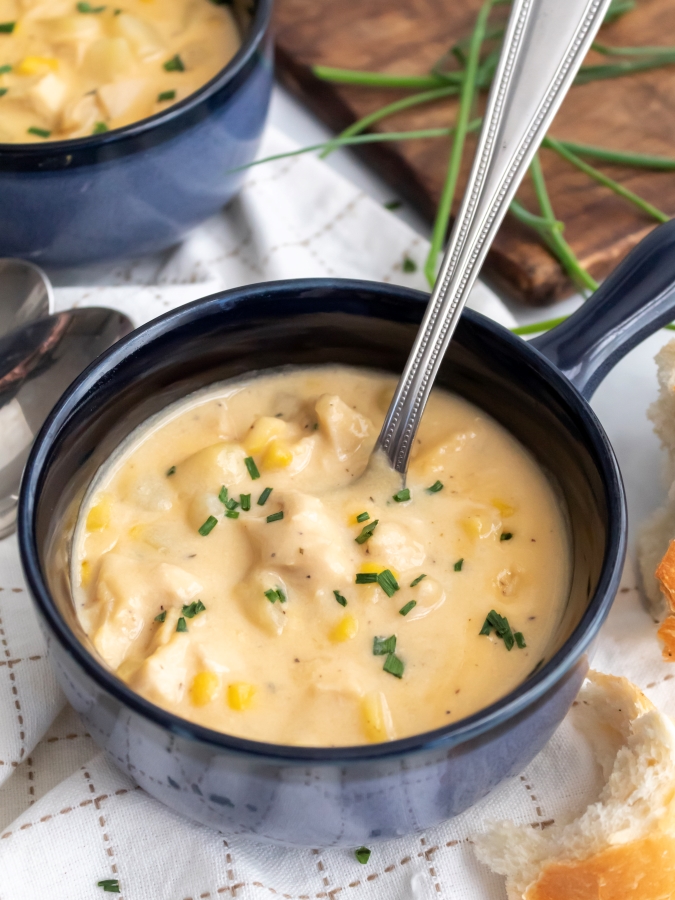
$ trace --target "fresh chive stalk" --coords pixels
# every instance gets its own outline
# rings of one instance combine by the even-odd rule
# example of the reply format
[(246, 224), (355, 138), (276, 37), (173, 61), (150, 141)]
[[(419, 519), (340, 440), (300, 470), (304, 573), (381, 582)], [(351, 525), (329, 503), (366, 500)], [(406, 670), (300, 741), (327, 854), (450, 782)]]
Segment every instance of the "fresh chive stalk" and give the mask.
[(425, 574), (421, 574), (412, 581), (410, 585), (411, 588), (416, 586), (418, 584), (425, 578), (428, 576)]
[(417, 601), (413, 600), (409, 600), (399, 611), (399, 615), (405, 616), (417, 605)]
[(360, 533), (355, 539), (356, 542), (361, 545), (371, 538), (380, 520), (377, 519), (366, 525), (363, 527)]

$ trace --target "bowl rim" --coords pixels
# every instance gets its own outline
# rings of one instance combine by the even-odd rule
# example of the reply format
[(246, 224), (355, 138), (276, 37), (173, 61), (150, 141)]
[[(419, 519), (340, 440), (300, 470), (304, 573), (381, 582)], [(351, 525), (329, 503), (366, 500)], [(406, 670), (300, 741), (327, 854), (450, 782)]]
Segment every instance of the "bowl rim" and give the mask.
[(248, 31), (235, 55), (208, 81), (182, 100), (160, 112), (109, 131), (77, 138), (66, 138), (58, 141), (32, 142), (0, 142), (0, 163), (6, 158), (16, 157), (23, 160), (46, 156), (52, 157), (116, 144), (126, 139), (137, 138), (164, 125), (168, 125), (194, 110), (201, 104), (237, 78), (257, 49), (270, 24), (274, 0), (255, 0), (255, 8)]
[(73, 382), (54, 407), (35, 440), (25, 468), (19, 500), (18, 537), (22, 566), (33, 602), (66, 653), (108, 694), (156, 727), (216, 750), (288, 764), (348, 764), (393, 758), (439, 747), (446, 750), (468, 742), (505, 723), (534, 705), (572, 669), (593, 642), (610, 609), (618, 589), (626, 551), (627, 517), (623, 484), (614, 451), (594, 411), (568, 379), (534, 347), (494, 321), (468, 308), (462, 314), (474, 328), (486, 330), (520, 354), (578, 414), (587, 431), (587, 444), (603, 467), (598, 466), (607, 499), (608, 533), (597, 587), (576, 627), (550, 660), (512, 691), (472, 715), (436, 729), (389, 742), (340, 747), (293, 746), (256, 741), (219, 732), (177, 716), (138, 695), (91, 655), (64, 621), (52, 597), (43, 574), (33, 525), (38, 505), (36, 497), (42, 470), (50, 455), (53, 442), (83, 397), (104, 377), (113, 377), (127, 358), (165, 334), (217, 312), (223, 314), (256, 296), (275, 295), (278, 305), (289, 292), (296, 296), (308, 290), (315, 299), (317, 290), (370, 293), (375, 297), (419, 305), (421, 317), (429, 295), (403, 286), (351, 279), (307, 278), (263, 283), (222, 291), (169, 311), (136, 329), (102, 354)]

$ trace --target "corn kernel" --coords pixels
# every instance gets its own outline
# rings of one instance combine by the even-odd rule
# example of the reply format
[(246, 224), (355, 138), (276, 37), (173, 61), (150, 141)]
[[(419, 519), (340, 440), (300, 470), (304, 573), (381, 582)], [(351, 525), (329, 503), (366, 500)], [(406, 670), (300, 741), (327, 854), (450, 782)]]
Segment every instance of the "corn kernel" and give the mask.
[(228, 684), (227, 697), (229, 706), (234, 710), (242, 711), (249, 708), (252, 704), (256, 689), (254, 685), (242, 682)]
[(81, 564), (80, 575), (80, 581), (81, 587), (86, 588), (90, 581), (92, 572), (90, 563), (88, 560), (84, 560)]
[(395, 735), (390, 711), (384, 694), (378, 691), (374, 691), (367, 694), (362, 701), (362, 718), (364, 731), (369, 742), (380, 742), (393, 739)]
[(376, 573), (378, 574), (387, 569), (391, 572), (395, 579), (399, 580), (399, 572), (392, 567), (384, 565), (380, 563), (370, 562), (364, 562), (361, 566), (360, 572), (365, 573)]
[(201, 671), (194, 678), (190, 690), (190, 694), (193, 705), (202, 706), (206, 705), (213, 700), (217, 693), (220, 685), (220, 681), (219, 677), (216, 673), (209, 671)]
[(491, 500), (491, 505), (495, 507), (503, 518), (507, 518), (513, 516), (516, 510), (515, 507), (498, 498)]
[(479, 516), (470, 516), (465, 519), (461, 523), (464, 530), (470, 537), (480, 537), (483, 530), (483, 524)]
[(90, 531), (100, 531), (104, 529), (109, 525), (110, 519), (110, 506), (111, 508), (110, 498), (104, 496), (96, 505), (92, 506), (88, 513), (86, 521), (86, 528)]
[(355, 637), (358, 631), (358, 622), (354, 616), (347, 614), (341, 620), (332, 631), (330, 637), (333, 642), (345, 642)]
[(287, 424), (278, 418), (273, 417), (263, 416), (256, 420), (244, 441), (244, 447), (249, 455), (255, 455), (261, 453), (271, 441), (285, 434), (287, 430)]
[(33, 75), (42, 74), (50, 71), (55, 72), (59, 69), (58, 59), (38, 56), (27, 56), (16, 66), (14, 71), (18, 74), (23, 75)]
[(277, 468), (285, 468), (292, 462), (293, 458), (292, 452), (286, 443), (275, 438), (268, 446), (261, 461), (262, 467), (266, 469)]

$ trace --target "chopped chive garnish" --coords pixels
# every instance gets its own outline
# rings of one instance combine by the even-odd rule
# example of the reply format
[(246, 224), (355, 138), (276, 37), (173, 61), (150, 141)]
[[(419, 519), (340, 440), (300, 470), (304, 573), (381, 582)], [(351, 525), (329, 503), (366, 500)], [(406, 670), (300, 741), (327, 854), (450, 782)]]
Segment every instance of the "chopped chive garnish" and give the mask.
[(108, 125), (104, 122), (97, 122), (94, 126), (92, 133), (97, 134), (106, 133), (109, 129)]
[(227, 506), (228, 498), (228, 489), (223, 485), (219, 492), (218, 497), (221, 503)]
[(163, 68), (167, 71), (178, 71), (182, 72), (186, 70), (183, 61), (177, 53), (175, 56), (168, 60), (163, 64)]
[(363, 846), (355, 850), (355, 857), (358, 862), (364, 865), (367, 864), (371, 855), (371, 850)]
[(278, 599), (280, 603), (285, 603), (287, 598), (280, 587), (276, 589), (270, 589), (264, 592), (265, 597), (270, 601), (268, 602), (275, 603)]
[(461, 558), (455, 562), (454, 567), (454, 571), (458, 571), (456, 572), (462, 571), (463, 564), (464, 560), (465, 559)]
[(78, 2), (76, 6), (78, 12), (85, 14), (97, 14), (102, 12), (106, 9), (105, 5), (96, 7), (94, 7), (88, 2)]
[(0, 23), (0, 33), (11, 34), (14, 30), (17, 22), (8, 22)]
[(252, 480), (260, 479), (260, 474), (253, 457), (247, 457), (244, 461), (250, 476)]
[(280, 588), (277, 588), (277, 594), (281, 603), (285, 603), (287, 598), (283, 592)]
[(405, 488), (393, 495), (393, 500), (399, 503), (409, 501), (411, 498), (410, 490), (407, 488)]
[(404, 664), (401, 659), (397, 657), (394, 653), (390, 653), (387, 657), (384, 664), (383, 669), (387, 673), (391, 674), (400, 679), (402, 677), (404, 670)]
[(8, 73), (12, 71), (12, 66), (8, 64), (7, 64), (0, 66), (0, 74), (4, 74)]
[(433, 485), (426, 489), (428, 493), (434, 493), (438, 492), (443, 489), (444, 485), (441, 481), (437, 480)]
[(231, 509), (227, 509), (225, 513), (226, 518), (235, 519), (239, 518), (239, 511), (238, 511)]
[(163, 623), (165, 621), (166, 617), (166, 610), (163, 611), (154, 618), (154, 622), (155, 621), (159, 623)]
[(366, 584), (377, 583), (378, 579), (377, 573), (360, 573), (356, 575), (355, 582), (357, 584)]
[(267, 515), (266, 521), (269, 523), (277, 521), (282, 520), (284, 516), (284, 511), (279, 511), (268, 516)]
[(225, 500), (224, 504), (227, 509), (231, 511), (235, 509), (241, 504), (237, 501), (232, 498)]
[(33, 126), (27, 129), (27, 133), (35, 135), (44, 138), (49, 138), (51, 134), (51, 131), (37, 127)]
[(175, 474), (176, 470), (176, 466), (174, 465), (169, 468), (166, 472), (166, 477), (169, 477)]
[(386, 638), (374, 637), (373, 642), (373, 655), (386, 655), (395, 652), (396, 646), (396, 635), (392, 635)]
[(200, 528), (198, 529), (199, 533), (203, 536), (207, 536), (213, 529), (217, 524), (217, 520), (215, 516), (210, 515)]
[(505, 532), (500, 535), (500, 541), (507, 541), (512, 539), (513, 535), (513, 534), (509, 532)]
[(392, 597), (400, 588), (398, 583), (393, 574), (389, 569), (385, 569), (377, 575), (377, 581), (379, 585), (388, 597)]
[(341, 606), (346, 607), (347, 603), (346, 599), (338, 590), (334, 590), (333, 592), (336, 600)]
[(251, 494), (240, 494), (240, 499), (241, 509), (244, 511), (250, 511), (251, 507)]
[(104, 892), (120, 893), (119, 880), (117, 879), (105, 879), (97, 882), (97, 886), (101, 887)]
[(366, 521), (370, 518), (370, 514), (365, 511), (356, 516), (356, 522), (359, 523)]
[(200, 599), (196, 601), (194, 601), (188, 605), (183, 605), (182, 610), (182, 614), (187, 618), (192, 618), (200, 612), (205, 611), (206, 608)]
[(517, 632), (513, 635), (517, 646), (521, 649), (526, 648), (526, 643), (523, 635), (521, 632)]
[(257, 505), (262, 506), (264, 505), (272, 492), (273, 488), (267, 486), (263, 491), (257, 501)]
[(181, 616), (178, 619), (176, 628), (176, 632), (181, 632), (179, 633), (187, 632), (187, 626), (185, 618)]
[(402, 271), (406, 273), (412, 273), (417, 271), (417, 265), (415, 261), (406, 256), (403, 260), (402, 265)]
[(378, 524), (379, 520), (376, 519), (368, 525), (364, 526), (361, 532), (355, 539), (358, 544), (362, 544), (366, 542), (372, 536), (374, 531)]
[(512, 631), (507, 618), (500, 615), (495, 610), (491, 610), (488, 614), (479, 635), (490, 635), (493, 629), (497, 637), (502, 639), (507, 650), (510, 651), (516, 643), (520, 649), (525, 648), (525, 642), (522, 633), (518, 632), (520, 636), (520, 641), (518, 641)]
[(402, 607), (399, 611), (399, 615), (405, 616), (417, 605), (417, 601), (411, 600)]
[(421, 574), (411, 582), (410, 587), (414, 587), (418, 584), (425, 578), (427, 577), (426, 574)]
[(4, 96), (8, 92), (8, 88), (6, 88), (2, 87), (1, 89), (0, 87), (0, 97)]
[(176, 90), (169, 90), (159, 93), (158, 98), (157, 97), (158, 102), (165, 102), (170, 101), (175, 99), (176, 95)]

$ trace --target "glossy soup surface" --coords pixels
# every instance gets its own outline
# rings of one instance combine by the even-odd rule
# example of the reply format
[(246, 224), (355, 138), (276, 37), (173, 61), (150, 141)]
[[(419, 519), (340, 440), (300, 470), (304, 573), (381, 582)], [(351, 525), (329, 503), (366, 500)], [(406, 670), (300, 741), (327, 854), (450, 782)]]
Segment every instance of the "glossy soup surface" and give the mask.
[(120, 127), (152, 115), (189, 96), (218, 73), (238, 50), (241, 38), (229, 7), (208, 0), (123, 0), (109, 4), (106, 0), (81, 3), (74, 0), (0, 0), (0, 142), (35, 142), (82, 137)]
[(542, 659), (561, 619), (568, 589), (569, 553), (565, 520), (549, 482), (532, 458), (511, 435), (478, 408), (440, 389), (433, 393), (422, 422), (407, 478), (408, 495), (384, 459), (376, 455), (365, 469), (395, 385), (392, 376), (350, 368), (293, 369), (213, 386), (174, 405), (134, 432), (98, 474), (83, 502), (73, 543), (72, 578), (78, 617), (100, 656), (133, 690), (180, 716), (221, 731), (273, 743), (331, 746), (383, 741), (427, 731), (476, 712), (517, 686)]

